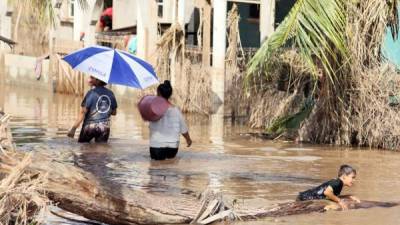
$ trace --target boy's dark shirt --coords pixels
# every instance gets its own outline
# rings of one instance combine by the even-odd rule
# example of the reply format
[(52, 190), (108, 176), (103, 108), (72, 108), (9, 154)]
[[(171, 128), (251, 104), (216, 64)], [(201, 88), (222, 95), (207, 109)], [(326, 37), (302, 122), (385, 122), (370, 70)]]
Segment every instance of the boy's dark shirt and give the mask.
[(333, 190), (334, 195), (339, 196), (343, 187), (343, 183), (341, 179), (337, 178), (326, 182), (314, 188), (299, 193), (298, 198), (298, 200), (303, 201), (307, 200), (320, 199), (324, 199), (327, 197), (323, 194), (328, 186), (331, 186)]
[(112, 91), (104, 87), (96, 87), (88, 91), (81, 104), (82, 107), (86, 107), (88, 110), (85, 116), (84, 124), (95, 122), (108, 122), (112, 112), (117, 108), (117, 104), (116, 100)]

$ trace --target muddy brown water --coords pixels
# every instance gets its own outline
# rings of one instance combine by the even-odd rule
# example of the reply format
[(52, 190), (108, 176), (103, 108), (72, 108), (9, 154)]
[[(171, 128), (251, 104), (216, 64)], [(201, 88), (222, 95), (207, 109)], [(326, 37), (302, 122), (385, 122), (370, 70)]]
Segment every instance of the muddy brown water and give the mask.
[[(352, 193), (362, 199), (381, 201), (400, 201), (400, 152), (360, 149), (336, 148), (329, 146), (299, 144), (267, 141), (240, 135), (251, 130), (242, 124), (233, 125), (219, 116), (209, 117), (186, 115), (194, 143), (191, 148), (184, 147), (184, 141), (176, 159), (163, 162), (150, 161), (147, 142), (148, 132), (147, 125), (141, 120), (135, 107), (135, 100), (120, 102), (117, 116), (113, 118), (110, 143), (105, 145), (87, 144), (79, 144), (65, 137), (67, 131), (78, 112), (81, 99), (76, 97), (56, 94), (27, 88), (3, 86), (0, 90), (0, 106), (13, 116), (11, 123), (12, 133), (19, 148), (25, 151), (43, 149), (59, 156), (63, 160), (74, 163), (97, 176), (102, 182), (128, 186), (132, 188), (165, 195), (196, 195), (208, 188), (219, 190), (227, 196), (249, 204), (262, 206), (294, 200), (298, 192), (318, 184), (335, 176), (340, 165), (346, 163), (353, 165), (359, 170), (355, 187), (344, 189), (344, 194)], [(400, 207), (392, 208), (376, 208), (343, 212), (314, 213), (309, 215), (293, 216), (235, 224), (290, 224), (307, 225), (312, 224), (331, 225), (335, 224), (396, 225), (400, 223)], [(68, 221), (52, 218), (47, 224), (77, 224)]]

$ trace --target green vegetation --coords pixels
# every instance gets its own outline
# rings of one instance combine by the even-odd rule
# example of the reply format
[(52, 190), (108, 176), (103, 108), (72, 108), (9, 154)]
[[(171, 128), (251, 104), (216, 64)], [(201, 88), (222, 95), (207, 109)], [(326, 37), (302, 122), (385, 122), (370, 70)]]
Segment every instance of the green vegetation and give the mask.
[[(390, 26), (396, 39), (398, 31), (398, 0), (371, 0), (357, 1), (333, 0), (329, 1), (321, 0), (298, 0), (288, 15), (275, 31), (265, 42), (249, 63), (246, 78), (246, 86), (249, 93), (260, 89), (259, 80), (272, 84), (277, 83), (282, 75), (288, 78), (290, 84), (287, 88), (287, 97), (280, 102), (289, 107), (294, 105), (293, 101), (304, 101), (309, 98), (316, 102), (311, 111), (302, 109), (297, 113), (288, 113), (288, 110), (282, 110), (282, 114), (262, 121), (271, 121), (264, 125), (270, 132), (279, 133), (290, 127), (296, 128), (302, 140), (318, 143), (333, 143), (347, 145), (357, 145), (390, 148), (400, 148), (399, 140), (396, 129), (400, 124), (397, 107), (389, 107), (388, 98), (390, 91), (397, 95), (400, 91), (398, 86), (392, 88), (392, 83), (398, 83), (397, 72), (382, 61), (381, 48), (385, 31)], [(276, 87), (264, 85), (264, 93)], [(263, 98), (273, 99), (278, 95), (273, 93), (271, 97), (263, 94)], [(282, 63), (285, 54), (293, 58)], [(282, 66), (291, 68), (282, 70)]]

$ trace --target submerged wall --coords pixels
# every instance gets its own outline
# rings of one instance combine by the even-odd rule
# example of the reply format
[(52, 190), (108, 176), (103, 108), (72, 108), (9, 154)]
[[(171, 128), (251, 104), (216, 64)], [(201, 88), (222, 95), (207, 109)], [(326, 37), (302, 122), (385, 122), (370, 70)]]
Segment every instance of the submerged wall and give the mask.
[[(1, 77), (0, 82), (7, 86), (11, 85), (15, 85), (22, 86), (27, 88), (45, 90), (53, 90), (53, 84), (49, 70), (49, 60), (44, 60), (42, 66), (42, 74), (38, 80), (35, 71), (37, 57), (9, 54), (3, 54), (0, 63), (0, 75)], [(138, 94), (138, 90), (118, 85), (113, 85), (109, 86), (114, 92), (117, 98), (121, 100), (134, 100)]]
[(31, 88), (36, 88), (45, 89), (49, 88), (49, 61), (44, 59), (42, 66), (42, 74), (38, 80), (35, 74), (36, 61), (36, 57), (26, 56), (11, 54), (4, 54), (3, 57), (4, 63), (3, 68), (3, 72), (2, 76), (5, 76), (3, 80), (5, 85), (16, 85), (25, 86)]

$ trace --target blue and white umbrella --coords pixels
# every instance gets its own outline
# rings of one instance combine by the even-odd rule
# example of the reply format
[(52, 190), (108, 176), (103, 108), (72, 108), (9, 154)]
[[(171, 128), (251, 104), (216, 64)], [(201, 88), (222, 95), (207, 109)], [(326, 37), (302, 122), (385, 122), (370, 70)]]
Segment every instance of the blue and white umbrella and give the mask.
[(63, 58), (67, 63), (71, 65), (73, 69), (89, 74), (98, 79), (111, 84), (117, 84), (142, 89), (146, 88), (159, 82), (153, 67), (148, 63), (124, 51), (101, 46), (94, 46), (90, 47), (87, 47), (72, 53)]

